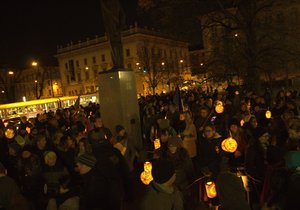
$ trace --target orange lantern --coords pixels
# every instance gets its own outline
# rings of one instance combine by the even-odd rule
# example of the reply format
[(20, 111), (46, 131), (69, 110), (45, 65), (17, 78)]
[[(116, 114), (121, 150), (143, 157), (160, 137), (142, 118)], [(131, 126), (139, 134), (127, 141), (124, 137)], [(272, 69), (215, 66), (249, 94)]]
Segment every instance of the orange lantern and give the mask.
[(267, 110), (265, 113), (265, 117), (268, 119), (270, 119), (272, 115), (270, 110)]
[(238, 145), (236, 141), (236, 140), (231, 137), (228, 138), (222, 141), (221, 145), (222, 149), (226, 152), (234, 153), (236, 150)]
[(148, 162), (148, 161), (144, 163), (144, 171), (142, 172), (140, 176), (140, 180), (141, 180), (143, 184), (148, 185), (150, 184), (153, 179), (151, 172), (152, 168), (152, 166), (151, 162)]
[(217, 195), (215, 183), (211, 181), (207, 182), (205, 185), (206, 191), (208, 198), (215, 198)]
[(155, 150), (160, 148), (161, 147), (160, 140), (161, 139), (155, 139), (154, 142), (154, 148)]
[(149, 172), (153, 171), (152, 170), (152, 163), (148, 161), (144, 163), (144, 171)]
[(224, 112), (224, 107), (222, 102), (220, 103), (218, 103), (215, 108), (216, 113), (220, 114)]
[(13, 129), (9, 128), (5, 130), (5, 134), (6, 138), (11, 139), (15, 137), (15, 131)]

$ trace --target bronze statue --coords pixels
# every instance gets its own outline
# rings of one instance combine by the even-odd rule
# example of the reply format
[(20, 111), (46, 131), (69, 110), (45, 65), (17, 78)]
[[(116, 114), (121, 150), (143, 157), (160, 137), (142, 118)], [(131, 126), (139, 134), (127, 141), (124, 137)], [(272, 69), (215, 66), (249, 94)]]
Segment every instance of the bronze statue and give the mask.
[(125, 14), (123, 9), (119, 0), (101, 0), (101, 5), (102, 11), (103, 21), (105, 28), (110, 44), (112, 52), (113, 68), (112, 70), (115, 70), (124, 68), (123, 53), (123, 48), (122, 44), (121, 35), (122, 30), (125, 23)]

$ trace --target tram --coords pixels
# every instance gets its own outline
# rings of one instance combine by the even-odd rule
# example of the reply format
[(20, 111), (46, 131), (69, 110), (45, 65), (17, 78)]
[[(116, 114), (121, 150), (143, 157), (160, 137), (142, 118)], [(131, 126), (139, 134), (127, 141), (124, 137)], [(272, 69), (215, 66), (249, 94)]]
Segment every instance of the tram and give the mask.
[(67, 96), (55, 98), (42, 99), (36, 100), (32, 100), (24, 102), (20, 102), (5, 104), (1, 104), (0, 107), (0, 118), (3, 119), (8, 119), (17, 118), (22, 116), (26, 116), (28, 118), (36, 117), (37, 114), (52, 111), (54, 111), (59, 108), (66, 108), (71, 106), (75, 104), (75, 103), (79, 96), (80, 101), (80, 105), (85, 106), (87, 106), (90, 102), (95, 103), (99, 103), (99, 98), (98, 93), (94, 93), (94, 94), (83, 95), (77, 96)]

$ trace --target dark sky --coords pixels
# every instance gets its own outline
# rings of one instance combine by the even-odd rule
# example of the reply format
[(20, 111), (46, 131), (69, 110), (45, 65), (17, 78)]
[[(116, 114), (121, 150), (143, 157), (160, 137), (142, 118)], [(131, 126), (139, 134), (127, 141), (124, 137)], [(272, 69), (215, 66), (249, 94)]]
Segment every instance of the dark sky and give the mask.
[[(0, 16), (0, 67), (26, 67), (34, 59), (38, 60), (43, 65), (51, 65), (56, 63), (54, 56), (57, 45), (65, 45), (71, 41), (83, 40), (87, 37), (92, 37), (104, 33), (101, 15), (100, 0), (44, 0), (40, 1), (34, 0), (30, 0), (22, 1), (13, 0), (11, 1), (6, 1), (5, 5), (1, 5)], [(133, 23), (136, 18), (136, 5), (137, 0), (123, 0), (123, 6), (127, 16), (127, 23)]]

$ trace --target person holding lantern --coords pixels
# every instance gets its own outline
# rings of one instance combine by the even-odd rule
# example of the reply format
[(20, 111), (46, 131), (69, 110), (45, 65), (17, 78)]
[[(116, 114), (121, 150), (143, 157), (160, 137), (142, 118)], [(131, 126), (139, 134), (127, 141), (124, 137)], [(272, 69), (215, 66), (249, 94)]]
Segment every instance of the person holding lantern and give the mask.
[(251, 189), (250, 197), (252, 205), (252, 209), (259, 205), (259, 199), (261, 192), (264, 179), (267, 167), (267, 152), (269, 144), (269, 140), (270, 136), (265, 128), (257, 127), (253, 133), (253, 137), (250, 141), (246, 151), (245, 158), (245, 169), (247, 176), (251, 179), (249, 184)]
[(182, 195), (178, 188), (173, 185), (176, 179), (176, 175), (175, 170), (173, 165), (170, 161), (164, 160), (160, 160), (153, 163), (152, 172), (153, 180), (147, 188), (147, 190), (139, 205), (139, 210), (184, 210)]

